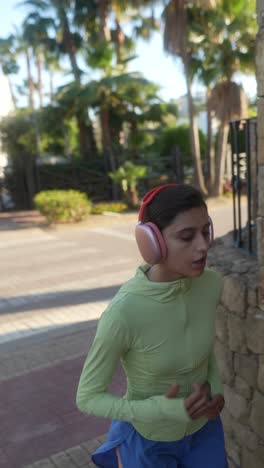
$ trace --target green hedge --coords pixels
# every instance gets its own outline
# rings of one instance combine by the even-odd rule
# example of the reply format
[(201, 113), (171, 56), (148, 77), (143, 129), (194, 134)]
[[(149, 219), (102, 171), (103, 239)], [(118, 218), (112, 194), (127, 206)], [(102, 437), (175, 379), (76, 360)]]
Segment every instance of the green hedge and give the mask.
[(86, 194), (80, 192), (75, 190), (46, 190), (38, 193), (34, 198), (35, 207), (45, 216), (50, 223), (58, 223), (62, 222), (69, 223), (79, 222), (87, 218), (91, 210), (91, 203)]
[(102, 202), (95, 204), (92, 206), (91, 213), (94, 214), (101, 214), (105, 212), (108, 212), (121, 213), (127, 210), (128, 208), (127, 204), (126, 204), (122, 202)]

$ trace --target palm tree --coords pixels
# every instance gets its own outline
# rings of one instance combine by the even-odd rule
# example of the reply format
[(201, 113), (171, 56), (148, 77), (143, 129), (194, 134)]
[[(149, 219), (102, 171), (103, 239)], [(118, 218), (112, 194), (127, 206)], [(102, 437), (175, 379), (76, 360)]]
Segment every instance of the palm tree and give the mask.
[(220, 122), (219, 127), (218, 140), (215, 167), (215, 182), (213, 192), (215, 196), (221, 195), (223, 190), (223, 184), (224, 172), (226, 160), (229, 129), (229, 122), (232, 120), (236, 120), (247, 117), (248, 105), (247, 97), (241, 86), (236, 83), (229, 80), (225, 80), (220, 83), (219, 81), (212, 91), (209, 104), (214, 111), (216, 117)]
[(12, 99), (15, 110), (16, 108), (16, 99), (11, 81), (10, 76), (18, 73), (19, 69), (16, 58), (15, 39), (14, 35), (10, 35), (6, 38), (0, 38), (0, 64), (3, 74), (7, 76), (8, 81)]
[[(69, 18), (74, 17), (73, 5), (71, 0), (26, 0), (21, 4), (34, 8), (33, 13), (42, 13), (51, 10), (55, 12), (57, 20), (57, 25), (55, 21), (55, 26), (57, 30), (57, 36), (56, 40), (61, 52), (68, 55), (71, 65), (71, 71), (74, 77), (77, 86), (81, 86), (81, 70), (78, 65), (77, 58), (77, 53), (80, 49), (82, 44), (82, 37), (76, 30), (72, 31), (72, 24)], [(88, 117), (88, 112), (77, 112), (76, 117), (79, 131), (80, 151), (83, 159), (88, 160), (92, 157), (94, 148), (93, 141), (93, 129)]]
[(39, 97), (39, 102), (41, 109), (43, 106), (43, 78), (42, 80), (43, 68), (47, 46), (50, 40), (49, 36), (49, 32), (50, 28), (54, 28), (54, 21), (52, 18), (40, 16), (38, 12), (33, 12), (27, 16), (23, 23), (23, 37), (31, 47), (33, 51), (35, 57), (37, 68), (37, 85)]
[[(184, 68), (186, 82), (188, 106), (190, 125), (190, 136), (192, 151), (192, 155), (194, 166), (194, 173), (195, 181), (203, 193), (207, 193), (202, 171), (199, 140), (197, 124), (195, 124), (194, 109), (191, 86), (192, 82), (191, 67), (191, 62), (193, 50), (192, 41), (190, 37), (190, 33), (193, 27), (192, 21), (191, 8), (187, 7), (194, 7), (193, 2), (186, 0), (169, 0), (163, 12), (164, 26), (164, 49), (169, 53), (182, 59)], [(215, 2), (208, 0), (196, 1), (196, 8), (199, 7), (204, 10), (215, 6)]]
[(22, 54), (25, 58), (26, 63), (27, 75), (28, 100), (29, 109), (33, 112), (35, 108), (35, 87), (32, 70), (32, 52), (31, 45), (26, 36), (24, 36), (24, 32), (22, 30), (22, 34), (16, 27), (15, 38), (15, 44), (16, 52), (18, 55)]
[(229, 124), (230, 120), (239, 119), (247, 116), (247, 99), (244, 92), (241, 87), (234, 82), (234, 76), (237, 71), (242, 71), (251, 74), (255, 72), (254, 55), (256, 28), (254, 16), (254, 2), (249, 0), (241, 0), (235, 4), (228, 2), (222, 2), (214, 12), (211, 12), (205, 20), (207, 23), (207, 33), (206, 58), (205, 62), (209, 67), (214, 68), (212, 84), (214, 84), (208, 104), (209, 111), (214, 113), (219, 122), (219, 129), (216, 158), (215, 161), (215, 180), (213, 186), (213, 194), (217, 196), (222, 194), (224, 171), (227, 153), (228, 135)]

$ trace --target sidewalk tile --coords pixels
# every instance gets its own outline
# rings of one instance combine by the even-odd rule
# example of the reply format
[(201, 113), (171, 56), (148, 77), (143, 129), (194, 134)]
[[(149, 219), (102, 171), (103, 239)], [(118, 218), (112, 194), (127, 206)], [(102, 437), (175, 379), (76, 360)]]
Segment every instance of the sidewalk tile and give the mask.
[(71, 468), (76, 467), (76, 464), (73, 465), (73, 462), (71, 458), (66, 454), (64, 452), (60, 452), (50, 457), (53, 463), (55, 464), (56, 468)]
[(81, 446), (77, 446), (66, 450), (66, 454), (70, 456), (70, 457), (75, 463), (77, 467), (80, 467), (87, 466), (88, 461), (90, 461), (90, 458), (86, 450)]

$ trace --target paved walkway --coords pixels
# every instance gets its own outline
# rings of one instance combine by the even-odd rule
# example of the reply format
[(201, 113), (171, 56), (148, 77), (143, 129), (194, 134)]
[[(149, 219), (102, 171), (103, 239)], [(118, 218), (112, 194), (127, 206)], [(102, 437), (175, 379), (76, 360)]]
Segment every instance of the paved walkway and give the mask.
[[(24, 213), (0, 214), (0, 257), (2, 262), (0, 312), (0, 468), (63, 468), (92, 467), (91, 454), (104, 440), (109, 424), (108, 420), (85, 415), (78, 411), (75, 404), (76, 389), (83, 364), (94, 336), (97, 320), (117, 288), (108, 285), (117, 285), (121, 278), (112, 270), (113, 258), (103, 258), (94, 246), (87, 246), (86, 231), (84, 236), (79, 228), (78, 238), (73, 235), (74, 241), (55, 234), (43, 224), (43, 220), (37, 213), (25, 212)], [(122, 395), (125, 391), (125, 377), (119, 368), (114, 377), (111, 388), (114, 393)], [(93, 278), (91, 266), (85, 263), (85, 259), (89, 254), (101, 275)], [(116, 260), (118, 267), (124, 276), (127, 267), (126, 262)], [(100, 218), (95, 225), (99, 228), (110, 220)], [(84, 256), (83, 264), (75, 267), (76, 259), (80, 255)], [(27, 255), (31, 255), (28, 267), (23, 264)], [(37, 251), (39, 264), (33, 262)], [(83, 235), (86, 243), (81, 245)], [(69, 271), (64, 271), (68, 263)], [(62, 226), (59, 230), (68, 229)], [(54, 259), (50, 257), (54, 251)], [(6, 277), (2, 271), (7, 271)]]
[[(10, 352), (10, 345), (0, 345), (1, 366), (0, 379), (0, 416), (1, 420), (0, 433), (0, 468), (40, 467), (47, 468), (54, 467), (69, 468), (94, 466), (90, 458), (91, 452), (104, 441), (109, 424), (107, 420), (81, 414), (77, 409), (75, 403), (76, 388), (85, 357), (92, 341), (95, 330), (95, 324), (89, 324), (80, 331), (74, 325), (65, 330), (58, 330), (46, 334), (17, 341), (16, 347)], [(125, 380), (120, 368), (115, 374), (111, 390), (116, 394), (123, 394), (125, 390)]]
[[(94, 336), (97, 320), (121, 282), (132, 274), (137, 261), (131, 229), (136, 220), (135, 213), (111, 218), (111, 229), (108, 217), (99, 217), (85, 224), (70, 227), (60, 226), (53, 230), (46, 227), (45, 220), (36, 212), (0, 213), (0, 257), (1, 261), (0, 292), (0, 373), (0, 468), (62, 468), (93, 467), (90, 455), (105, 439), (110, 421), (81, 414), (75, 406), (75, 394), (82, 366)], [(125, 392), (125, 378), (119, 368), (113, 379), (112, 390), (119, 395)], [(122, 228), (116, 227), (116, 223), (122, 223)]]

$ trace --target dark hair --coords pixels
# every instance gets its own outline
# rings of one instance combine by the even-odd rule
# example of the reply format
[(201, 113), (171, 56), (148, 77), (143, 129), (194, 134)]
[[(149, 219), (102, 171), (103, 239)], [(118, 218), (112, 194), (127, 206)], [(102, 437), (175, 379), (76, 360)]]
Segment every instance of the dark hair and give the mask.
[(180, 184), (168, 187), (163, 190), (161, 190), (145, 208), (142, 223), (151, 222), (156, 224), (161, 231), (172, 223), (177, 215), (190, 209), (203, 206), (207, 209), (207, 207), (202, 194), (198, 189), (186, 184)]

